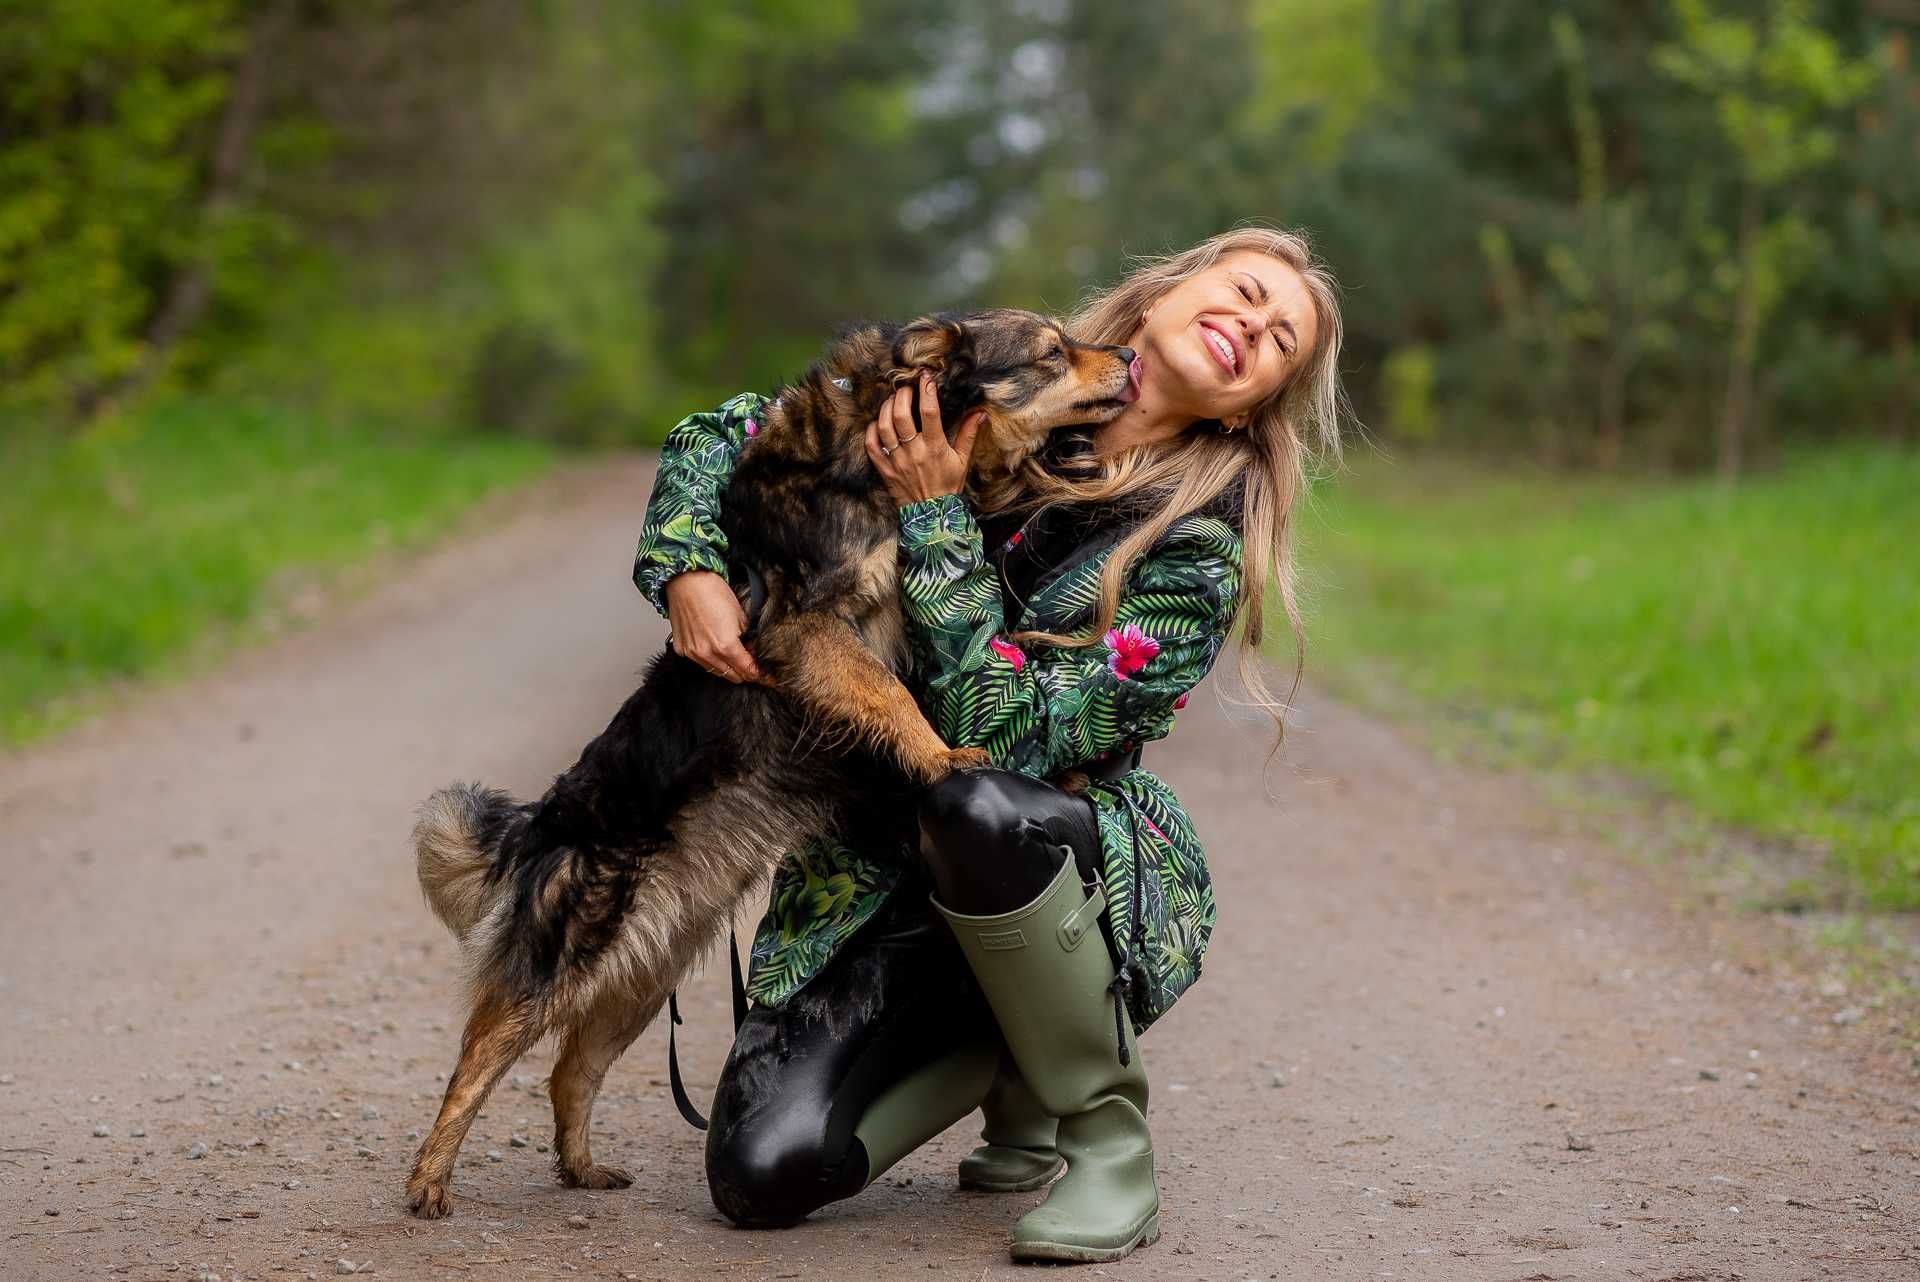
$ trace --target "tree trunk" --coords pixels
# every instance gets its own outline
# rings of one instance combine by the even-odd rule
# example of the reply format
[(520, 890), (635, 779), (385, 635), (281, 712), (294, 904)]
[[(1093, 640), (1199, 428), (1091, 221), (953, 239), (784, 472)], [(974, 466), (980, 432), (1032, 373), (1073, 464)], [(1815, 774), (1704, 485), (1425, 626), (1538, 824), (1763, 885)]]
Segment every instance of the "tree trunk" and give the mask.
[(1916, 375), (1914, 356), (1914, 323), (1915, 303), (1901, 299), (1893, 308), (1892, 354), (1894, 377), (1886, 435), (1889, 441), (1900, 443), (1910, 438), (1914, 431), (1912, 419), (1916, 406)]
[[(264, 7), (253, 22), (217, 128), (199, 222), (202, 230), (212, 225), (233, 205), (263, 108), (270, 58), (295, 9), (287, 0), (275, 0)], [(214, 266), (202, 253), (180, 263), (148, 328), (146, 350), (140, 366), (116, 389), (119, 396), (135, 395), (153, 382), (182, 338), (199, 322), (212, 298)]]
[(1594, 461), (1598, 469), (1611, 472), (1620, 466), (1624, 453), (1626, 399), (1633, 362), (1625, 353), (1616, 352), (1603, 363), (1599, 382)]
[(1735, 479), (1742, 468), (1751, 413), (1760, 324), (1757, 263), (1760, 202), (1758, 186), (1749, 181), (1743, 192), (1739, 241), (1740, 281), (1734, 303), (1734, 328), (1726, 395), (1718, 430), (1718, 472), (1725, 481)]

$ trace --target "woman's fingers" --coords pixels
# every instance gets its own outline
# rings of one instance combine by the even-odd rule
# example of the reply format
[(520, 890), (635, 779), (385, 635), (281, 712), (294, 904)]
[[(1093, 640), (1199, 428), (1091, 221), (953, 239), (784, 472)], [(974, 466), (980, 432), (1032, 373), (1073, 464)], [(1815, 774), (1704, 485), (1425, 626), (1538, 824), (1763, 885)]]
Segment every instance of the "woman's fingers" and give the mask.
[(946, 436), (940, 413), (938, 391), (934, 377), (931, 372), (922, 372), (920, 379), (920, 430), (923, 435), (927, 435), (942, 444), (946, 444)]
[(865, 445), (867, 454), (884, 481), (890, 481), (893, 474), (892, 464), (887, 451), (883, 449), (880, 434), (880, 419), (869, 424), (865, 437)]
[(713, 674), (735, 682), (760, 679), (761, 674), (749, 650), (740, 639), (747, 625), (747, 617), (731, 585), (723, 576), (707, 571), (690, 571), (675, 577), (668, 585), (667, 596), (673, 650)]
[(721, 643), (715, 658), (719, 666), (718, 674), (736, 683), (755, 680), (761, 675), (752, 655), (740, 639), (736, 637), (731, 641)]
[(878, 444), (888, 453), (900, 445), (899, 426), (896, 420), (896, 406), (899, 399), (897, 393), (882, 402), (875, 425)]
[(985, 409), (977, 409), (970, 412), (963, 418), (955, 431), (952, 446), (954, 453), (964, 460), (970, 460), (975, 440), (986, 416)]

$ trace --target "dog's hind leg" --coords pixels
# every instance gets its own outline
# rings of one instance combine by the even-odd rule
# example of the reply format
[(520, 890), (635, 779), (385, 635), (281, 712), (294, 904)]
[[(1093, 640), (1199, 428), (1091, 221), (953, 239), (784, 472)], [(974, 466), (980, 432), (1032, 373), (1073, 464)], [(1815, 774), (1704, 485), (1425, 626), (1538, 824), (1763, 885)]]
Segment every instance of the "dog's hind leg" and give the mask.
[(410, 1210), (420, 1218), (435, 1219), (451, 1214), (452, 1200), (449, 1190), (453, 1168), (461, 1146), (481, 1106), (501, 1076), (536, 1041), (542, 1029), (533, 1004), (494, 990), (481, 993), (464, 1031), (461, 1055), (446, 1091), (439, 1114), (418, 1155), (407, 1185)]
[(990, 764), (988, 755), (977, 748), (950, 749), (928, 723), (908, 689), (868, 650), (852, 627), (834, 615), (810, 611), (785, 617), (765, 629), (755, 647), (756, 656), (774, 664), (780, 688), (810, 713), (827, 721), (833, 729), (847, 731), (865, 744), (892, 754), (909, 774), (923, 783), (934, 783), (956, 768)]
[(555, 1116), (555, 1174), (566, 1187), (595, 1189), (624, 1188), (631, 1184), (631, 1174), (620, 1168), (596, 1164), (591, 1153), (590, 1128), (592, 1110), (607, 1070), (659, 1013), (661, 999), (639, 999), (625, 991), (602, 996), (583, 1019), (563, 1034), (561, 1049), (550, 1079), (549, 1090)]

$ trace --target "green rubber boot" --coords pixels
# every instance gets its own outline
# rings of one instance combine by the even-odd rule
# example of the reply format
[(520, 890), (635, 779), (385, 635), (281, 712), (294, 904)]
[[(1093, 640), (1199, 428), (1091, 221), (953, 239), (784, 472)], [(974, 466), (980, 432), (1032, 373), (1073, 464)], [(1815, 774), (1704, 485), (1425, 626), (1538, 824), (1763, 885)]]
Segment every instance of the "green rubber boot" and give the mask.
[(874, 1100), (856, 1124), (855, 1135), (868, 1157), (864, 1183), (871, 1184), (902, 1158), (959, 1121), (981, 1105), (992, 1084), (998, 1058), (994, 1047), (985, 1043), (961, 1048), (905, 1077)]
[(1056, 1147), (1068, 1166), (1041, 1205), (1020, 1220), (1011, 1233), (1011, 1254), (1016, 1261), (1101, 1262), (1116, 1260), (1158, 1239), (1160, 1230), (1151, 1141), (1146, 1122), (1147, 1080), (1130, 1024), (1121, 1021), (1127, 1062), (1120, 1062), (1110, 986), (1116, 975), (1097, 924), (1105, 900), (1082, 889), (1074, 862), (1068, 858), (1049, 887), (1029, 905), (994, 917), (963, 916), (941, 908), (990, 1004), (1020, 1073), (1043, 1108), (1058, 1118)]
[(1026, 1085), (1010, 1055), (1003, 1053), (991, 1087), (981, 1105), (984, 1116), (981, 1138), (985, 1142), (960, 1161), (958, 1182), (961, 1188), (992, 1192), (1026, 1191), (1043, 1187), (1061, 1171), (1063, 1163), (1055, 1146), (1056, 1120), (1043, 1108)]

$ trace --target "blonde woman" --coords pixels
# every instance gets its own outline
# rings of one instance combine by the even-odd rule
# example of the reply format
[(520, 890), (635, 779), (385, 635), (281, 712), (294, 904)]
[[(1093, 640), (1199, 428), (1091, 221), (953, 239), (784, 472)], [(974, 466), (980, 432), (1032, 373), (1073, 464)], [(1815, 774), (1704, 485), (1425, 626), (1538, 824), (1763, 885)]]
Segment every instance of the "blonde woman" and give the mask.
[[(1012, 1230), (1015, 1259), (1113, 1261), (1159, 1237), (1159, 1209), (1138, 1036), (1198, 977), (1215, 910), (1203, 853), (1177, 797), (1140, 762), (1237, 629), (1253, 689), (1266, 591), (1275, 589), (1297, 630), (1288, 537), (1309, 454), (1338, 451), (1340, 323), (1336, 286), (1298, 234), (1245, 227), (1141, 264), (1070, 318), (1074, 338), (1134, 348), (1138, 398), (1112, 423), (1063, 433), (984, 511), (963, 495), (976, 417), (944, 426), (931, 387), (903, 389), (869, 428), (869, 456), (899, 506), (903, 601), (912, 631), (922, 707), (948, 743), (987, 748), (998, 768), (952, 776), (920, 801), (917, 851), (861, 834), (797, 849), (780, 865), (752, 952), (748, 1012), (716, 1090), (706, 1161), (715, 1205), (742, 1226), (781, 1227), (863, 1188), (903, 1155), (980, 1107), (983, 1144), (960, 1163), (959, 1184), (981, 1190), (1052, 1189)], [(671, 619), (675, 650), (730, 680), (755, 675), (714, 514), (762, 399), (748, 394), (681, 423), (666, 441), (635, 578)]]

